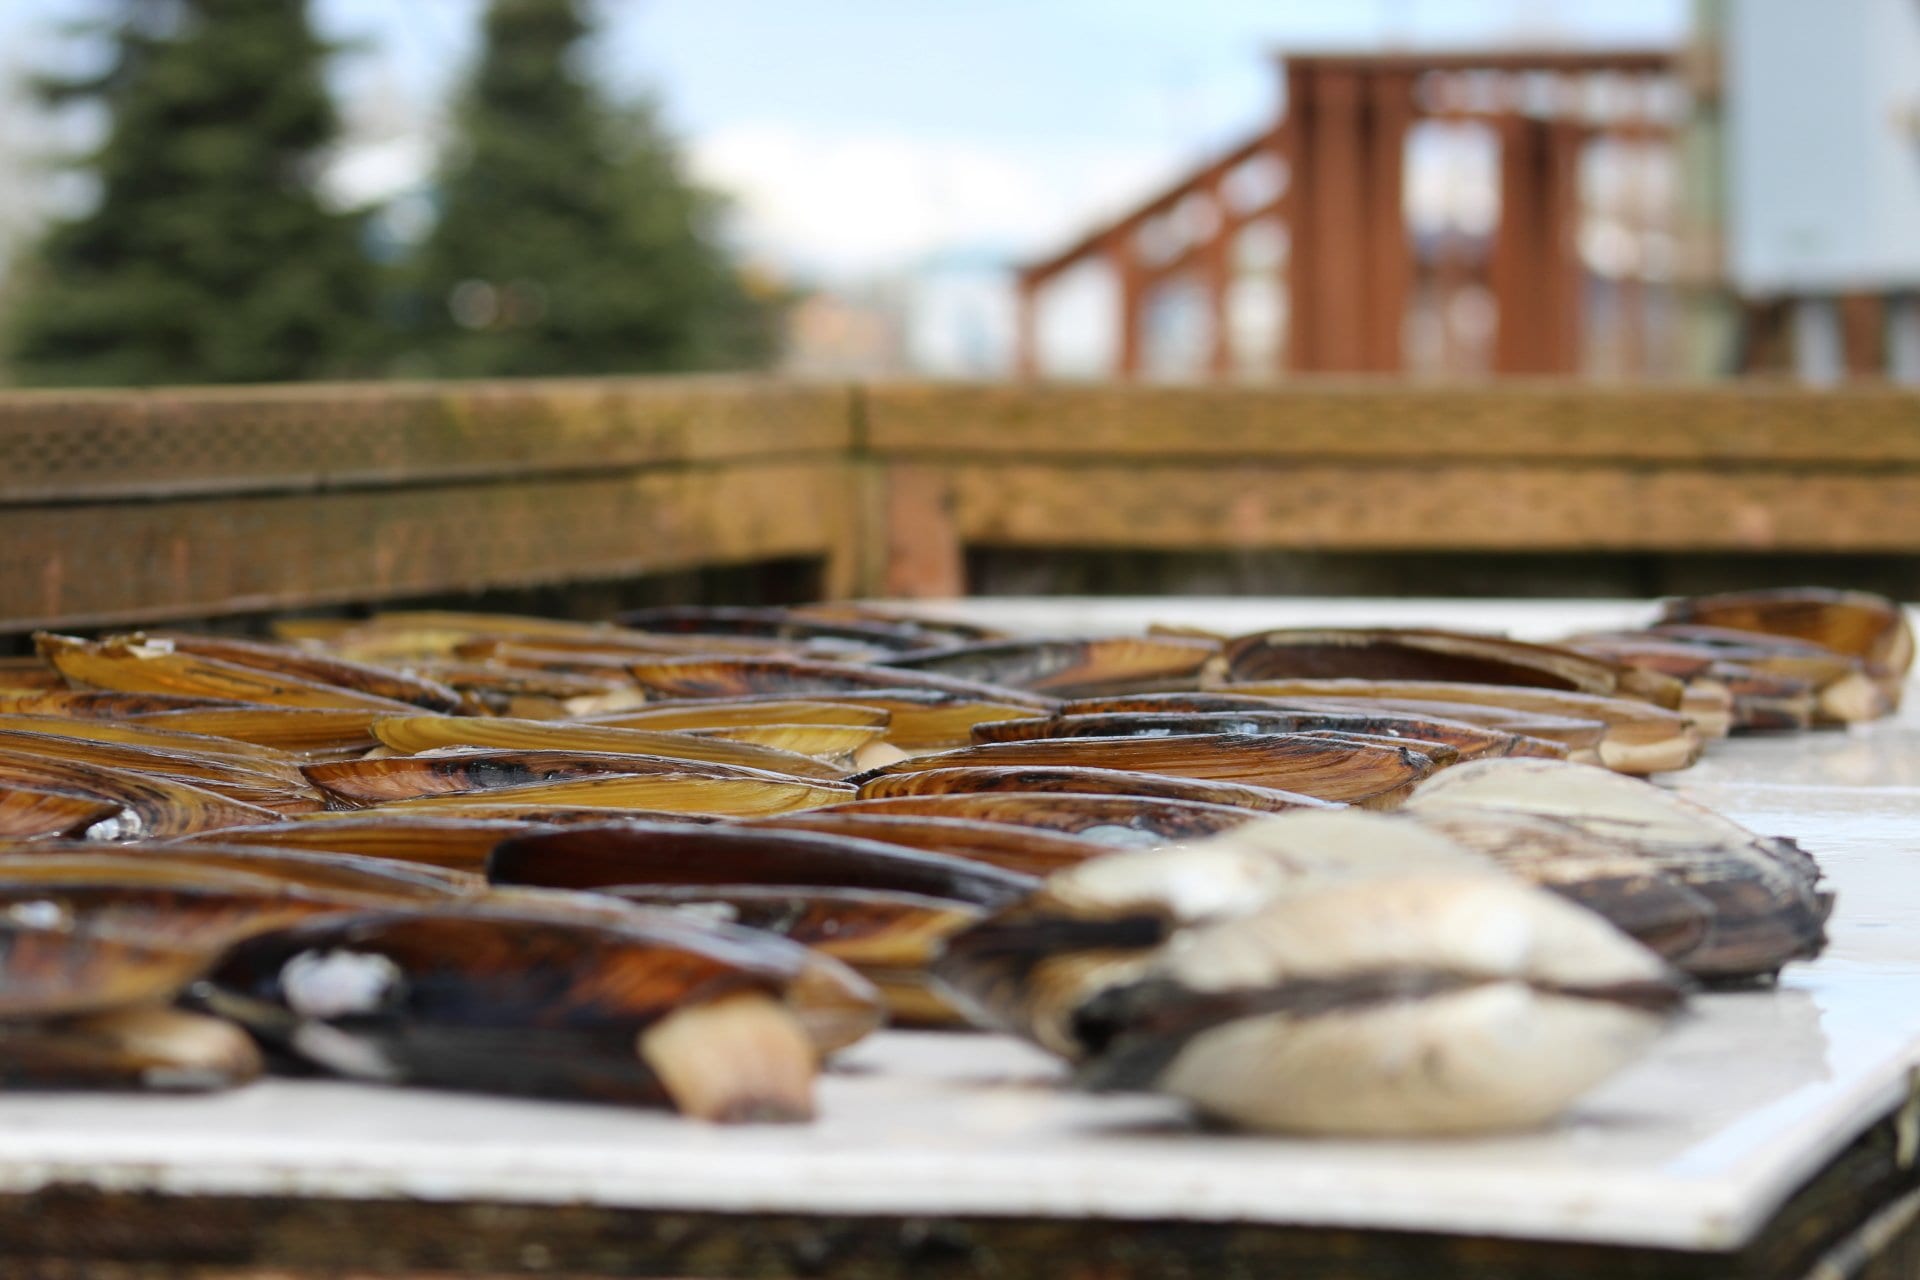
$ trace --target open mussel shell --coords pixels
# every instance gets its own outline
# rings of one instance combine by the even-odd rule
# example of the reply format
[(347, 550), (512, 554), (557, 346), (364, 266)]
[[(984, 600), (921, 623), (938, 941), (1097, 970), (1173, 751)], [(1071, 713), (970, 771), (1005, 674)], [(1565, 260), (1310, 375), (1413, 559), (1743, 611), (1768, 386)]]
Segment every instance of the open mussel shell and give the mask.
[(15, 786), (74, 795), (117, 805), (122, 812), (88, 830), (95, 837), (142, 835), (163, 838), (226, 826), (272, 822), (275, 811), (226, 797), (179, 778), (38, 755), (23, 750), (0, 750), (0, 788)]
[(0, 787), (0, 838), (9, 840), (43, 838), (80, 837), (95, 825), (113, 820), (124, 812), (119, 802), (21, 787)]
[(197, 1092), (236, 1086), (258, 1077), (263, 1069), (261, 1054), (248, 1033), (229, 1021), (158, 1004), (70, 1017), (23, 1022), (0, 1022), (0, 1089), (120, 1089), (178, 1092)]
[(234, 939), (310, 916), (384, 905), (390, 898), (301, 889), (264, 876), (203, 866), (123, 858), (35, 855), (9, 859), (0, 871), (0, 1020), (64, 1016), (167, 1001), (204, 968), (210, 957)]
[(838, 811), (814, 810), (749, 821), (741, 825), (757, 829), (781, 829), (847, 836), (978, 861), (1021, 874), (1043, 876), (1111, 851), (1101, 844), (1071, 835), (972, 819)]
[(1463, 776), (1453, 784), (1420, 789), (1407, 809), (1423, 821), (1445, 825), (1455, 840), (1495, 851), (1502, 824), (1514, 814), (1553, 819), (1578, 829), (1586, 840), (1603, 842), (1677, 883), (1710, 907), (1711, 917), (1706, 935), (1674, 958), (1691, 973), (1721, 982), (1769, 978), (1791, 960), (1816, 957), (1824, 948), (1832, 899), (1817, 863), (1790, 841), (1760, 837), (1716, 813), (1661, 788), (1600, 771), (1549, 762), (1507, 761), (1462, 766)]
[(1123, 712), (1071, 714), (993, 722), (975, 726), (974, 739), (978, 743), (1066, 737), (1166, 736), (1217, 733), (1273, 735), (1329, 730), (1354, 734), (1443, 744), (1465, 759), (1503, 755), (1537, 755), (1561, 759), (1568, 753), (1563, 745), (1454, 720), (1333, 711), (1275, 709), (1199, 712)]
[(772, 723), (886, 728), (892, 715), (884, 708), (830, 700), (769, 698), (720, 698), (712, 699), (684, 699), (584, 717), (571, 723), (605, 725), (611, 727), (661, 730), (762, 725)]
[(1298, 735), (1188, 734), (1159, 737), (1065, 738), (994, 743), (910, 758), (851, 779), (861, 785), (883, 776), (956, 768), (1086, 767), (1147, 772), (1268, 787), (1333, 801), (1387, 806), (1395, 803), (1416, 783), (1434, 770), (1434, 761), (1415, 750), (1395, 745), (1321, 739)]
[(290, 761), (267, 759), (242, 760), (230, 756), (49, 733), (0, 728), (0, 756), (30, 756), (44, 763), (67, 761), (82, 767), (99, 766), (151, 778), (179, 780), (231, 800), (283, 813), (307, 812), (323, 807), (323, 801)]
[(173, 694), (252, 703), (300, 707), (380, 708), (401, 713), (415, 709), (410, 704), (336, 685), (318, 683), (298, 676), (176, 650), (168, 642), (124, 638), (97, 642), (37, 632), (35, 640), (42, 654), (77, 688), (144, 694)]
[(605, 775), (414, 797), (382, 803), (382, 812), (421, 813), (478, 818), (508, 816), (555, 823), (571, 810), (604, 809), (608, 820), (654, 811), (705, 817), (718, 816), (746, 817), (794, 811), (853, 798), (856, 790), (847, 784), (765, 775), (749, 778), (750, 770), (716, 772), (724, 767), (687, 762), (684, 769), (657, 773)]
[(64, 688), (49, 690), (29, 690), (0, 689), (0, 710), (11, 715), (42, 715), (73, 719), (119, 720), (150, 714), (163, 714), (178, 711), (244, 707), (244, 703), (224, 699), (162, 694), (127, 693), (92, 690), (75, 690)]
[(1156, 636), (1118, 636), (1114, 637), (1003, 640), (927, 650), (886, 658), (883, 665), (1057, 696), (1087, 696), (1194, 687), (1201, 666), (1219, 650), (1217, 643), (1186, 637)]
[(1231, 641), (1208, 670), (1207, 684), (1303, 679), (1407, 680), (1515, 685), (1612, 696), (1620, 686), (1620, 670), (1616, 664), (1564, 649), (1475, 634), (1416, 629), (1304, 628), (1260, 633)]
[(1138, 846), (1185, 842), (1237, 828), (1258, 817), (1252, 810), (1224, 805), (1126, 795), (1055, 792), (983, 791), (863, 800), (825, 807), (812, 813), (896, 815), (963, 819), (1066, 833), (1109, 846)]
[[(461, 875), (484, 875), (486, 859), (495, 845), (508, 838), (551, 829), (547, 824), (525, 821), (401, 814), (383, 810), (318, 815), (312, 820), (216, 830), (192, 837), (172, 847), (191, 848), (203, 841), (220, 846), (247, 846), (275, 850), (332, 853), (446, 870)], [(610, 820), (606, 810), (580, 811), (600, 824)]]
[(1080, 1051), (1079, 1083), (1096, 1089), (1158, 1089), (1182, 1098), (1216, 1121), (1259, 1130), (1386, 1136), (1494, 1131), (1539, 1126), (1639, 1054), (1678, 1008), (1685, 988), (1657, 958), (1587, 911), (1505, 876), (1410, 874), (1397, 878), (1324, 883), (1278, 898), (1252, 915), (1190, 930), (1139, 970), (1091, 993), (1069, 1022)]
[(582, 827), (509, 839), (497, 847), (489, 859), (488, 874), (492, 883), (587, 889), (630, 884), (739, 885), (755, 884), (857, 888), (909, 893), (989, 906), (1008, 902), (1029, 892), (1038, 880), (981, 862), (836, 834), (715, 825), (625, 823), (602, 827)]
[(842, 771), (804, 755), (757, 745), (701, 737), (678, 731), (659, 731), (504, 718), (474, 717), (398, 717), (377, 722), (373, 729), (382, 742), (397, 751), (413, 753), (458, 748), (537, 751), (546, 750), (646, 756), (754, 769), (795, 777), (834, 780), (842, 776)]
[[(445, 913), (381, 913), (299, 926), (254, 938), (231, 949), (195, 992), (208, 1006), (323, 1067), (356, 1078), (508, 1093), (673, 1105), (686, 1114), (715, 1121), (795, 1121), (812, 1114), (812, 1084), (822, 1047), (809, 1027), (810, 1005), (821, 1005), (820, 976), (832, 971), (840, 987), (831, 1004), (864, 1004), (869, 1027), (878, 1015), (870, 986), (833, 962), (770, 934), (705, 924), (670, 913), (634, 913), (617, 924), (517, 909)], [(822, 1008), (834, 1021), (846, 1017), (846, 1007)]]
[[(1626, 934), (1682, 970), (1700, 976), (1714, 974), (1719, 966), (1714, 903), (1655, 858), (1646, 857), (1628, 841), (1592, 832), (1571, 821), (1541, 814), (1487, 809), (1438, 807), (1408, 811), (1406, 815), (1466, 848), (1485, 855), (1516, 876), (1596, 912)], [(1698, 955), (1701, 967), (1688, 962)]]
[(132, 717), (104, 719), (77, 718), (60, 715), (0, 712), (0, 731), (52, 735), (91, 743), (114, 744), (164, 751), (195, 757), (211, 757), (296, 782), (299, 778), (290, 755), (274, 748), (206, 733), (186, 731)]
[(625, 901), (686, 912), (697, 916), (775, 933), (846, 963), (876, 986), (894, 1023), (924, 1026), (962, 1025), (966, 1020), (933, 986), (927, 966), (946, 938), (982, 919), (983, 909), (973, 904), (894, 891), (819, 886), (745, 885), (628, 885), (603, 891)]
[(24, 870), (46, 874), (59, 864), (88, 869), (108, 878), (119, 874), (142, 875), (156, 870), (164, 877), (197, 868), (261, 878), (274, 884), (326, 894), (348, 894), (400, 900), (442, 900), (481, 893), (487, 887), (482, 874), (334, 851), (309, 850), (225, 841), (225, 832), (177, 841), (37, 841), (20, 844), (0, 844), (0, 879)]
[(1053, 708), (1053, 698), (974, 681), (889, 667), (777, 658), (637, 662), (628, 667), (631, 677), (652, 699), (707, 698), (769, 694), (787, 697), (914, 689), (1044, 710)]
[(331, 798), (346, 805), (366, 805), (425, 796), (473, 793), (590, 778), (694, 774), (710, 779), (772, 784), (803, 781), (758, 770), (657, 756), (556, 749), (471, 749), (448, 750), (419, 755), (389, 756), (316, 763), (305, 766), (306, 775)]
[(1904, 610), (1894, 601), (1870, 593), (1807, 588), (1786, 588), (1681, 598), (1664, 602), (1659, 622), (1704, 625), (1801, 639), (1862, 659), (1893, 680), (1894, 687), (1913, 663), (1914, 641)]
[(923, 632), (900, 624), (851, 618), (837, 621), (821, 618), (810, 618), (782, 608), (727, 606), (661, 606), (624, 612), (614, 619), (620, 625), (634, 630), (671, 635), (754, 637), (846, 652), (903, 652), (925, 648), (928, 639)]
[[(1307, 679), (1259, 682), (1234, 686), (1235, 691), (1285, 699), (1338, 699), (1348, 702), (1370, 700), (1409, 705), (1413, 703), (1476, 704), (1509, 712), (1599, 723), (1604, 727), (1597, 741), (1583, 728), (1584, 741), (1590, 741), (1598, 762), (1621, 772), (1641, 774), (1681, 769), (1695, 763), (1705, 748), (1705, 738), (1682, 713), (1639, 700), (1519, 686), (1416, 680)], [(1538, 728), (1517, 730), (1574, 744), (1563, 734)]]
[[(375, 697), (439, 712), (456, 712), (465, 709), (465, 702), (458, 692), (433, 680), (387, 667), (355, 662), (331, 655), (288, 645), (201, 634), (166, 632), (152, 637), (169, 645), (177, 652), (230, 662), (261, 670), (289, 675), (320, 685), (350, 689)], [(136, 643), (147, 637), (127, 637)]]
[(383, 710), (334, 708), (293, 708), (233, 705), (146, 712), (131, 717), (132, 723), (251, 744), (304, 756), (317, 752), (362, 751), (380, 745), (372, 732), (372, 722), (386, 714)]
[(1112, 768), (1050, 766), (935, 767), (911, 772), (877, 772), (859, 785), (858, 798), (862, 800), (961, 793), (1042, 792), (1171, 799), (1269, 812), (1316, 807), (1340, 807), (1335, 802), (1273, 788), (1220, 780), (1209, 780)]

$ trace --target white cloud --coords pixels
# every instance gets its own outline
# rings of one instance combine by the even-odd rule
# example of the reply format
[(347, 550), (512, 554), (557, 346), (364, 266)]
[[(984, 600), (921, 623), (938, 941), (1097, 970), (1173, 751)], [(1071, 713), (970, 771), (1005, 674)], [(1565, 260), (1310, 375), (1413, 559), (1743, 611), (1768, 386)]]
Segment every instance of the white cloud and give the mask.
[(735, 196), (744, 238), (753, 250), (796, 272), (841, 279), (897, 272), (944, 253), (997, 251), (1020, 257), (1045, 253), (1178, 173), (1179, 161), (1158, 148), (1064, 145), (1006, 148), (953, 138), (929, 138), (881, 129), (855, 133), (810, 132), (779, 122), (757, 122), (721, 129), (693, 142), (692, 164), (700, 179)]

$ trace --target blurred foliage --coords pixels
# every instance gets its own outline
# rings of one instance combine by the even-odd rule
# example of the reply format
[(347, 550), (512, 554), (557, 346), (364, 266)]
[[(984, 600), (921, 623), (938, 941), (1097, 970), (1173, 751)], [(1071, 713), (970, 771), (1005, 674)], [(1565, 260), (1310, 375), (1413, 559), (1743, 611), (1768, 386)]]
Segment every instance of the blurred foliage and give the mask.
[(442, 166), (439, 221), (420, 253), (413, 280), (421, 351), (439, 374), (534, 375), (747, 367), (766, 363), (774, 353), (779, 303), (749, 287), (717, 240), (721, 202), (689, 181), (652, 105), (615, 108), (579, 71), (589, 26), (575, 0), (493, 0), (486, 15), (481, 58), (456, 114), (456, 139)]
[(44, 84), (49, 100), (96, 100), (111, 118), (103, 146), (81, 161), (99, 182), (99, 201), (90, 213), (54, 226), (28, 261), (6, 328), (17, 377), (39, 383), (116, 384), (293, 380), (349, 374), (366, 368), (379, 337), (369, 329), (377, 283), (354, 217), (327, 208), (316, 191), (323, 159), (338, 123), (323, 78), (328, 51), (308, 25), (305, 0), (119, 0), (117, 14), (104, 22), (114, 55), (102, 75)]

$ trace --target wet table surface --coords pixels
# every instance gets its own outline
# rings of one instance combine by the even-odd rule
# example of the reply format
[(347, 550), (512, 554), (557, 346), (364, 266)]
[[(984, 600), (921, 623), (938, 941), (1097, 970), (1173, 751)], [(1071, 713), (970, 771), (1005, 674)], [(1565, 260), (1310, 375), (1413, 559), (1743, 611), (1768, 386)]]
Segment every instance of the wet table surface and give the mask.
[[(1411, 1142), (1298, 1140), (1201, 1132), (1172, 1101), (1148, 1096), (1082, 1097), (1053, 1087), (1059, 1071), (1044, 1055), (1000, 1036), (884, 1033), (849, 1054), (821, 1083), (819, 1121), (807, 1126), (719, 1129), (649, 1112), (315, 1081), (272, 1080), (227, 1094), (194, 1098), (19, 1095), (0, 1099), (0, 1191), (29, 1192), (54, 1183), (181, 1194), (447, 1200), (817, 1215), (978, 1215), (1232, 1222), (1426, 1231), (1702, 1250), (1731, 1249), (1750, 1239), (1796, 1186), (1907, 1096), (1909, 1072), (1920, 1063), (1920, 876), (1912, 870), (1920, 812), (1920, 719), (1904, 717), (1850, 731), (1718, 743), (1699, 766), (1665, 781), (1759, 831), (1795, 837), (1820, 858), (1839, 896), (1828, 954), (1790, 969), (1777, 990), (1709, 995), (1641, 1061), (1584, 1099), (1551, 1130), (1502, 1138)], [(945, 610), (1028, 631), (1116, 630), (1161, 620), (1234, 631), (1301, 623), (1430, 622), (1537, 636), (1648, 617), (1644, 603), (1161, 600), (1145, 601), (972, 601)]]

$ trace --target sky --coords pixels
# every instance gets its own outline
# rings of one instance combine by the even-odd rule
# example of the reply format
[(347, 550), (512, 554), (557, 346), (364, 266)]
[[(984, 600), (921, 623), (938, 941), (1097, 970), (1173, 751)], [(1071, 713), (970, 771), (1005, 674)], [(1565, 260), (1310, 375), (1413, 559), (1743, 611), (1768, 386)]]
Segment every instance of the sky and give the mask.
[[(1672, 44), (1683, 38), (1688, 0), (597, 0), (602, 29), (592, 65), (615, 94), (657, 98), (699, 178), (734, 196), (733, 238), (759, 264), (790, 280), (842, 288), (948, 264), (1004, 264), (1043, 255), (1269, 119), (1276, 110), (1274, 50), (1515, 43)], [(343, 198), (373, 201), (420, 189), (441, 136), (441, 107), (473, 52), (481, 0), (309, 0), (318, 27), (354, 49), (334, 70), (352, 137), (333, 174)], [(48, 25), (100, 0), (0, 0), (0, 79), (42, 65), (55, 51)], [(19, 148), (0, 93), (0, 166)], [(0, 191), (0, 233), (9, 217)]]

